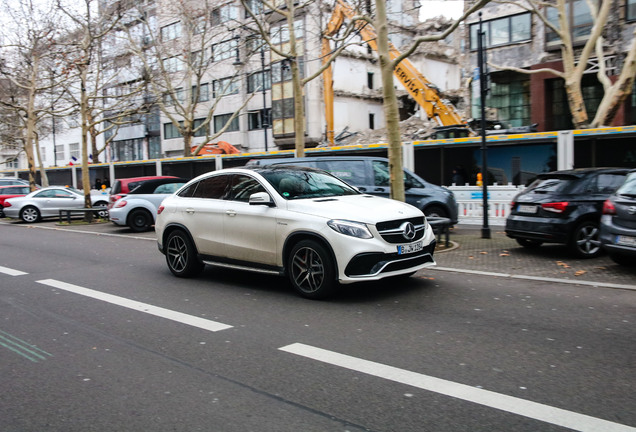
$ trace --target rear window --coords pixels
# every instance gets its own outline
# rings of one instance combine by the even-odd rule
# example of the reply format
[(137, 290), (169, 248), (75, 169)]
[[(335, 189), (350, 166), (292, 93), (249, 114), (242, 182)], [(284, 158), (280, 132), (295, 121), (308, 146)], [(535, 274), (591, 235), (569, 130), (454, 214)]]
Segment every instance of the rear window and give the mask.
[(561, 178), (540, 178), (531, 183), (526, 190), (526, 192), (544, 193), (559, 192), (563, 193), (569, 191), (573, 186), (576, 180), (575, 179)]
[(625, 182), (617, 191), (618, 194), (625, 195), (636, 196), (636, 171), (627, 176)]

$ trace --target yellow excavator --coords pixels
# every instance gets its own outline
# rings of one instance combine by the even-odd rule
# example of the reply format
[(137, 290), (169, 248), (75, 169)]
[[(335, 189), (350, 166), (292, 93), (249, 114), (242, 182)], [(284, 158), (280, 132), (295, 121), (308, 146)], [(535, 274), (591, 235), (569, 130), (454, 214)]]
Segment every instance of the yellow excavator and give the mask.
[[(397, 66), (394, 71), (395, 76), (413, 98), (424, 110), (428, 118), (436, 120), (440, 127), (451, 129), (465, 129), (467, 136), (471, 131), (451, 103), (442, 99), (438, 88), (423, 76), (408, 59), (404, 59)], [(354, 9), (342, 0), (337, 0), (334, 10), (323, 34), (322, 43), (322, 58), (325, 63), (332, 51), (329, 38), (337, 33), (344, 23), (345, 19), (353, 20), (356, 14)], [(326, 135), (329, 145), (334, 145), (334, 107), (333, 74), (331, 65), (323, 71), (324, 93), (327, 129)], [(354, 25), (360, 36), (371, 48), (377, 51), (376, 31), (366, 22), (357, 21)], [(394, 59), (402, 54), (389, 42), (390, 58)]]

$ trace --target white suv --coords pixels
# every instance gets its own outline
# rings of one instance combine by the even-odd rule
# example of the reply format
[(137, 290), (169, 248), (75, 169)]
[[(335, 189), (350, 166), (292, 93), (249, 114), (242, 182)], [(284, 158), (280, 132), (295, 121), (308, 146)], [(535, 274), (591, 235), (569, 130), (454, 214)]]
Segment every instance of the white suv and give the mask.
[(301, 296), (315, 299), (328, 297), (342, 283), (375, 280), (393, 276), (408, 276), (420, 269), (434, 264), (435, 235), (420, 210), (404, 202), (363, 194), (325, 171), (308, 168), (285, 166), (264, 167), (226, 169), (204, 174), (190, 181), (178, 191), (164, 200), (158, 211), (156, 230), (159, 250), (165, 254), (168, 267), (177, 277), (189, 277), (198, 274), (205, 264), (286, 275)]

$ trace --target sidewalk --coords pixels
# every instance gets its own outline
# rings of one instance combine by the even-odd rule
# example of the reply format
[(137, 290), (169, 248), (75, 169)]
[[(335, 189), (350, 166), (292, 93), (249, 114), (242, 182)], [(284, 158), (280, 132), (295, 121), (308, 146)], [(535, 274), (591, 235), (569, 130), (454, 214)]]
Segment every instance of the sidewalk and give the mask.
[(452, 229), (450, 237), (454, 247), (436, 252), (435, 259), (439, 268), (459, 269), (502, 274), (569, 280), (633, 286), (636, 290), (636, 268), (617, 265), (606, 255), (591, 259), (577, 259), (570, 253), (565, 245), (545, 244), (535, 249), (522, 248), (515, 240), (506, 237), (503, 226), (491, 226), (491, 239), (481, 239), (481, 225), (457, 225)]

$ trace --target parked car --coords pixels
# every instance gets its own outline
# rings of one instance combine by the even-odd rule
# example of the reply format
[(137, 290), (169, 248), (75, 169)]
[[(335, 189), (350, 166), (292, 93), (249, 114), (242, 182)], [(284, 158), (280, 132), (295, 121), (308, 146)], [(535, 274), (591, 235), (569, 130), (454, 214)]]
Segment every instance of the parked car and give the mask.
[[(322, 157), (261, 159), (250, 160), (247, 165), (292, 165), (307, 166), (322, 169), (329, 172), (355, 187), (361, 192), (388, 198), (390, 194), (388, 159), (377, 157), (351, 156), (326, 156)], [(405, 193), (406, 202), (418, 208), (428, 217), (440, 217), (449, 218), (452, 224), (456, 224), (458, 220), (458, 207), (453, 192), (443, 187), (432, 184), (428, 182), (409, 170), (404, 169)]]
[(145, 181), (125, 196), (116, 201), (109, 211), (109, 218), (115, 225), (128, 226), (132, 231), (139, 232), (147, 231), (155, 222), (158, 207), (165, 198), (175, 192), (189, 180), (180, 178), (165, 178)]
[(602, 247), (608, 254), (612, 260), (621, 265), (632, 265), (636, 264), (636, 169), (627, 176), (624, 184), (618, 188), (618, 190), (606, 200), (603, 206), (603, 215), (601, 219), (601, 229), (600, 236)]
[(193, 179), (175, 194), (166, 198), (159, 208), (155, 227), (159, 250), (165, 254), (168, 267), (175, 276), (186, 277), (198, 274), (206, 264), (287, 276), (295, 290), (302, 296), (314, 299), (325, 298), (335, 291), (339, 282), (344, 284), (396, 276), (408, 276), (420, 269), (434, 264), (435, 237), (421, 210), (399, 201), (364, 194), (327, 172), (305, 167), (283, 166), (254, 166), (249, 169), (237, 168), (214, 171)]
[(539, 246), (544, 243), (557, 243), (566, 244), (575, 255), (582, 258), (589, 258), (597, 256), (602, 252), (599, 236), (599, 225), (604, 201), (622, 184), (630, 169), (624, 168), (585, 168), (539, 174), (535, 180), (525, 189), (515, 196), (511, 204), (511, 212), (507, 218), (505, 231), (508, 237), (514, 238), (520, 245), (530, 248)]
[(0, 177), (0, 186), (4, 186), (23, 185), (29, 185), (29, 181), (14, 177)]
[[(19, 218), (28, 223), (37, 222), (46, 217), (55, 217), (59, 216), (59, 210), (67, 208), (84, 208), (85, 202), (83, 192), (70, 187), (58, 186), (50, 186), (29, 193), (23, 197), (11, 198), (5, 200), (4, 207), (4, 212), (7, 217), (14, 218)], [(97, 207), (104, 207), (104, 210), (96, 210), (95, 214), (100, 217), (107, 217), (107, 210), (105, 209), (107, 202), (104, 197), (91, 195), (91, 205)]]
[(0, 217), (5, 217), (3, 209), (4, 209), (4, 201), (9, 198), (19, 197), (24, 196), (30, 192), (30, 187), (27, 185), (11, 185), (9, 186), (5, 185), (0, 187)]
[(145, 181), (150, 180), (168, 178), (177, 178), (173, 176), (143, 176), (141, 177), (136, 177), (117, 179), (115, 181), (111, 187), (110, 192), (110, 196), (108, 202), (108, 208), (111, 209), (115, 202), (127, 194)]

